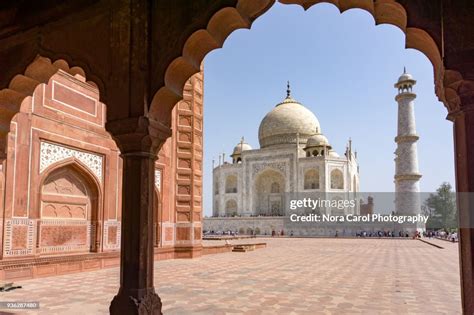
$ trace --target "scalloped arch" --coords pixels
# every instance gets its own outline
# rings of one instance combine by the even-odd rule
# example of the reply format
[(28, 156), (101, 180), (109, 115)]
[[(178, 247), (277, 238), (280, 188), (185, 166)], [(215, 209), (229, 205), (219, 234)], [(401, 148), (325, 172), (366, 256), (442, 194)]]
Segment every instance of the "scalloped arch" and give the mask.
[[(31, 97), (37, 88), (42, 84), (48, 84), (51, 77), (59, 71), (63, 71), (68, 73), (73, 76), (80, 77), (82, 81), (86, 81), (85, 71), (80, 67), (70, 67), (68, 63), (63, 59), (59, 59), (53, 62), (48, 58), (38, 55), (27, 67), (24, 73), (16, 75), (10, 82), (7, 88), (0, 90), (0, 154), (0, 158), (4, 158), (6, 153), (6, 142), (7, 136), (10, 130), (10, 124), (14, 116), (22, 110), (22, 106), (27, 103), (26, 100)], [(86, 82), (99, 89), (97, 84), (91, 81)]]
[(184, 44), (182, 55), (171, 62), (167, 68), (165, 75), (165, 85), (158, 90), (154, 95), (151, 104), (149, 114), (152, 117), (167, 117), (176, 103), (182, 99), (183, 87), (187, 80), (194, 74), (200, 71), (200, 66), (206, 54), (215, 49), (221, 48), (229, 35), (235, 30), (245, 28), (249, 29), (256, 18), (260, 16), (265, 12), (274, 4), (275, 0), (238, 0), (236, 7), (227, 7), (220, 10), (213, 15), (209, 21), (206, 28), (198, 30), (191, 35)]
[[(260, 1), (250, 0), (239, 0), (236, 6), (223, 8), (212, 16), (208, 23), (206, 29), (201, 29), (193, 33), (186, 41), (181, 56), (172, 61), (167, 68), (165, 75), (165, 85), (158, 90), (153, 97), (150, 109), (150, 116), (157, 119), (168, 115), (176, 103), (182, 99), (183, 88), (186, 81), (194, 74), (201, 70), (199, 66), (207, 53), (222, 46), (225, 40), (233, 31), (243, 28), (249, 29), (255, 19), (262, 15), (274, 4), (276, 0), (264, 0)], [(440, 101), (446, 103), (442, 81), (444, 74), (444, 69), (440, 52), (433, 38), (423, 29), (407, 27), (407, 13), (403, 6), (393, 0), (379, 0), (375, 2), (371, 0), (279, 0), (279, 3), (299, 5), (306, 10), (319, 3), (330, 3), (336, 6), (341, 13), (351, 9), (361, 9), (370, 13), (373, 17), (376, 25), (383, 24), (390, 24), (396, 26), (406, 34), (406, 48), (412, 48), (418, 50), (427, 56), (433, 66), (434, 74), (435, 91)]]

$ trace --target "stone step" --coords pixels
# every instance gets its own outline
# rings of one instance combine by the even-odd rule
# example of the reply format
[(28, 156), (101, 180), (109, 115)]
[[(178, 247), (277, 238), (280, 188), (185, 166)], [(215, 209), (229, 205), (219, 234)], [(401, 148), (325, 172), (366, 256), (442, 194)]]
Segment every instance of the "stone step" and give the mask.
[(255, 249), (255, 244), (249, 244), (247, 245), (236, 245), (234, 246), (232, 251), (235, 252), (241, 252), (254, 251)]

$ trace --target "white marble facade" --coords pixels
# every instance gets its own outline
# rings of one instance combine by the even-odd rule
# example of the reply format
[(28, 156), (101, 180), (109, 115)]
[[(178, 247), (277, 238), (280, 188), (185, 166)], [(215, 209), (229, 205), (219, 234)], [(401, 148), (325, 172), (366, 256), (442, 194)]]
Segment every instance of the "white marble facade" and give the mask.
[[(343, 155), (339, 156), (332, 148), (328, 140), (322, 133), (318, 119), (312, 112), (292, 98), (288, 89), (287, 97), (267, 114), (260, 124), (259, 133), (260, 149), (254, 149), (242, 139), (235, 147), (231, 155), (232, 162), (227, 162), (220, 159), (219, 164), (213, 171), (213, 217), (287, 216), (289, 200), (298, 197), (318, 197), (328, 199), (346, 199), (359, 190), (359, 174), (357, 156), (352, 150), (352, 145), (350, 140)], [(340, 214), (357, 213), (358, 207), (342, 209), (321, 208), (316, 211), (320, 213)]]

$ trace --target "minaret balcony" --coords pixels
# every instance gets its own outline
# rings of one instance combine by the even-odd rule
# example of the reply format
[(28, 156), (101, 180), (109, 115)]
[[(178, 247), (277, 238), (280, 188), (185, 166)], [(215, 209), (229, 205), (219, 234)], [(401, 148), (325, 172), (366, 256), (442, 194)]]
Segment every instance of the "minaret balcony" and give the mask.
[(395, 137), (394, 140), (396, 143), (411, 142), (415, 142), (419, 140), (419, 136), (415, 134), (410, 134), (406, 135), (400, 135)]
[(396, 181), (405, 180), (411, 180), (418, 181), (423, 176), (419, 173), (410, 173), (408, 174), (396, 174), (394, 177)]
[(401, 99), (415, 99), (417, 95), (415, 93), (409, 92), (404, 92), (400, 93), (395, 96), (395, 100), (398, 102)]

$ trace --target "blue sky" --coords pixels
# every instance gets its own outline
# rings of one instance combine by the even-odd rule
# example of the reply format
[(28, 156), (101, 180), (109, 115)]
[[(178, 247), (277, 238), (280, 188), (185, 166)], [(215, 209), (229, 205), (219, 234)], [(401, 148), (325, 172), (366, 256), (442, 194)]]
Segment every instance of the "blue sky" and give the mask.
[(418, 133), (420, 137), (418, 148), (420, 170), (423, 176), (419, 185), (424, 192), (434, 191), (442, 182), (447, 181), (454, 185), (454, 165), (452, 123), (445, 119), (447, 112), (443, 104), (438, 101), (434, 93), (433, 68), (427, 57), (420, 52), (412, 49), (405, 49), (405, 35), (397, 27), (390, 25), (375, 25), (372, 15), (362, 10), (350, 10), (340, 14), (335, 6), (328, 4), (319, 4), (306, 11), (295, 5), (277, 4), (254, 22), (251, 30), (236, 30), (226, 41), (223, 48), (210, 52), (204, 59), (204, 215), (212, 214), (212, 158), (217, 160), (220, 153), (225, 152), (228, 160), (233, 148), (243, 135), (252, 148), (258, 148), (258, 127), (265, 114), (286, 96), (286, 80), (291, 82), (292, 96), (315, 113), (320, 122), (322, 130), (335, 150), (341, 155), (350, 136), (359, 156), (361, 191), (393, 191), (394, 157), (397, 116), (396, 90), (393, 85), (406, 67), (418, 82), (414, 89), (418, 96), (415, 105)]

